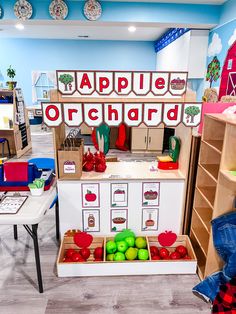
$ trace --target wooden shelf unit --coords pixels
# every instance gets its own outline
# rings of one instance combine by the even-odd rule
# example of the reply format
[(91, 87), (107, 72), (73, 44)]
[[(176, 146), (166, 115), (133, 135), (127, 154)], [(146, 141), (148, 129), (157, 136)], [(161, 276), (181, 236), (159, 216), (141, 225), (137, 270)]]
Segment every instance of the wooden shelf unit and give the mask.
[(236, 195), (236, 178), (231, 171), (236, 171), (236, 117), (219, 114), (214, 114), (210, 115), (206, 115), (204, 119), (204, 125), (202, 137), (197, 175), (192, 216), (191, 224), (190, 235), (197, 258), (198, 262), (198, 275), (202, 279), (223, 267), (223, 263), (217, 254), (214, 247), (212, 236), (211, 220), (221, 215), (235, 210), (234, 206), (234, 202)]

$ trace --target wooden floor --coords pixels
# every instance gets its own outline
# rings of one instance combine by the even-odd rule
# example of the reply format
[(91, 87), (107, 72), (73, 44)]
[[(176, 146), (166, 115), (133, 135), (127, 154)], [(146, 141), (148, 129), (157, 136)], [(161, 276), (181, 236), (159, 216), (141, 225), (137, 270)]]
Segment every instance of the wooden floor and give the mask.
[[(39, 226), (39, 238), (42, 270), (45, 293), (38, 294), (33, 246), (31, 239), (23, 227), (19, 226), (19, 241), (14, 241), (12, 227), (0, 225), (0, 314), (69, 314), (73, 313), (80, 314), (86, 313), (91, 314), (108, 314), (112, 313), (129, 314), (156, 314), (196, 314), (201, 313), (206, 314), (210, 313), (210, 306), (192, 294), (192, 287), (199, 282), (197, 275), (140, 276), (75, 278), (57, 278), (55, 263), (58, 251), (58, 244), (55, 238), (54, 210), (51, 210), (44, 221)], [(52, 144), (51, 135), (33, 135), (33, 154), (28, 154), (27, 157), (36, 156), (52, 156)]]

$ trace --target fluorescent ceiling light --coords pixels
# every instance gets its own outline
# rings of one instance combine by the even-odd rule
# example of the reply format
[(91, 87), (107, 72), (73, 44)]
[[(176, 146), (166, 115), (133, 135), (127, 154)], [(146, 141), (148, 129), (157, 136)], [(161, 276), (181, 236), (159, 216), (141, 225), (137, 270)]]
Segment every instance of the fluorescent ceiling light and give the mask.
[(136, 31), (136, 27), (134, 26), (130, 26), (128, 29), (129, 32), (135, 32)]
[(19, 30), (24, 30), (24, 25), (21, 23), (17, 23), (16, 25), (15, 23), (15, 28), (17, 28)]

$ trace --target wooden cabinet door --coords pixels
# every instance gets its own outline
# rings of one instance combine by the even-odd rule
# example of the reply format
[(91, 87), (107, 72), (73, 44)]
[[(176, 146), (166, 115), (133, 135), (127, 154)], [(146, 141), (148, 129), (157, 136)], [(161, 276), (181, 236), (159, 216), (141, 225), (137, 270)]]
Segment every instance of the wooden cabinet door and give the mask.
[(149, 128), (148, 131), (148, 150), (151, 151), (162, 151), (163, 143), (164, 129), (162, 128)]
[(132, 128), (132, 135), (131, 150), (146, 150), (147, 148), (148, 133), (148, 129), (146, 128), (142, 128), (136, 127), (138, 128), (133, 127), (135, 128)]

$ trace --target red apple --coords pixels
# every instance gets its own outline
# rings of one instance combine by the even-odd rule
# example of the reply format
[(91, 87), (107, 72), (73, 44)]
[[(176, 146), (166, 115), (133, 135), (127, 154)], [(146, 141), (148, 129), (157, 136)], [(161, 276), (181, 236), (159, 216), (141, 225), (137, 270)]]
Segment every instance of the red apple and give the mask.
[(76, 251), (73, 249), (71, 248), (67, 250), (65, 255), (67, 258), (71, 258), (72, 256)]
[(93, 260), (95, 261), (103, 261), (103, 259), (102, 258), (98, 258), (98, 257)]
[(151, 257), (151, 260), (161, 260), (161, 257), (157, 255), (155, 255)]
[(73, 262), (77, 262), (82, 259), (82, 255), (81, 257), (80, 253), (76, 252), (72, 255), (72, 260)]
[(103, 247), (99, 247), (95, 248), (95, 249), (93, 254), (95, 259), (98, 258), (102, 259), (103, 257)]
[(162, 248), (159, 250), (159, 254), (161, 258), (162, 259), (168, 259), (169, 257), (169, 252), (166, 248)]
[(72, 259), (68, 257), (65, 257), (63, 260), (63, 262), (68, 263), (68, 262), (72, 262)]
[(97, 197), (95, 193), (90, 192), (92, 191), (87, 190), (87, 194), (86, 192), (85, 197), (86, 201), (90, 202), (94, 202), (95, 201)]
[(84, 258), (86, 261), (89, 257), (91, 252), (90, 253), (90, 249), (86, 248), (83, 248), (79, 250), (79, 252), (83, 259)]
[(182, 258), (181, 257), (179, 253), (177, 252), (172, 252), (170, 255), (170, 259), (175, 260)]
[(179, 253), (182, 258), (188, 254), (188, 252), (185, 246), (181, 245), (180, 245), (176, 247), (175, 251)]
[(187, 255), (185, 256), (181, 259), (187, 260), (191, 260), (191, 257)]
[(81, 248), (85, 247), (89, 247), (91, 244), (93, 240), (93, 236), (85, 232), (76, 232), (74, 235), (74, 242), (77, 246)]
[(159, 251), (157, 247), (155, 246), (150, 246), (151, 257), (159, 255)]

